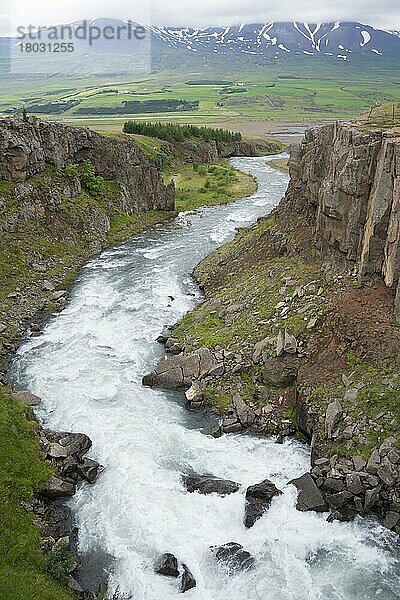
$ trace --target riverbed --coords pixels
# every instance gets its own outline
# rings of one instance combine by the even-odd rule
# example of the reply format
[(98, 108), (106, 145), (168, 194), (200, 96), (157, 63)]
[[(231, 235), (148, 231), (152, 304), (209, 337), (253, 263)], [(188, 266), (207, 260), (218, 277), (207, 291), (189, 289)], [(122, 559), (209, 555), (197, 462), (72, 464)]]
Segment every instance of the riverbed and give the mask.
[[(50, 321), (41, 335), (27, 340), (20, 349), (12, 367), (12, 377), (17, 387), (30, 390), (44, 400), (37, 414), (45, 428), (86, 433), (94, 441), (90, 455), (105, 467), (94, 485), (82, 485), (70, 503), (79, 529), (79, 549), (84, 555), (113, 557), (109, 565), (110, 591), (118, 590), (121, 597), (137, 600), (175, 600), (180, 597), (179, 581), (154, 574), (153, 563), (162, 552), (171, 552), (190, 567), (198, 585), (184, 595), (190, 600), (391, 600), (400, 597), (399, 557), (394, 536), (374, 521), (359, 518), (353, 523), (326, 523), (327, 514), (301, 513), (296, 510), (296, 489), (287, 482), (310, 469), (309, 448), (291, 439), (277, 445), (274, 439), (241, 435), (226, 435), (217, 440), (208, 435), (211, 423), (201, 412), (188, 412), (183, 393), (142, 388), (141, 379), (165, 353), (155, 340), (165, 326), (173, 324), (201, 301), (201, 294), (190, 273), (199, 261), (233, 236), (237, 228), (251, 224), (271, 210), (283, 196), (288, 182), (287, 175), (266, 165), (266, 157), (232, 159), (232, 164), (258, 178), (258, 191), (250, 197), (231, 204), (182, 214), (174, 221), (138, 235), (92, 260), (84, 269), (72, 289), (67, 307)], [(285, 493), (274, 499), (268, 512), (248, 531), (243, 524), (245, 487), (269, 478)], [(192, 471), (234, 480), (242, 485), (237, 493), (224, 497), (186, 493), (180, 475)], [(255, 557), (255, 568), (232, 575), (217, 564), (208, 547), (237, 541)]]

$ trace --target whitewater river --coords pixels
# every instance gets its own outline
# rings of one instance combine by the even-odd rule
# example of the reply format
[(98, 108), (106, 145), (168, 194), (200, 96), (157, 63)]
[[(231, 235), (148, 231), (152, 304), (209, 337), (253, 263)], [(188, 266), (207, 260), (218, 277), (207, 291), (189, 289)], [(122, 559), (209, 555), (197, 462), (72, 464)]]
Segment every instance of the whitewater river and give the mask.
[[(154, 341), (164, 326), (175, 322), (202, 299), (190, 275), (195, 265), (215, 248), (233, 237), (236, 227), (247, 225), (271, 211), (285, 192), (288, 176), (267, 166), (264, 158), (233, 158), (232, 164), (258, 177), (259, 189), (253, 196), (230, 205), (204, 209), (192, 214), (182, 214), (173, 222), (137, 236), (95, 258), (83, 270), (71, 292), (67, 308), (51, 320), (41, 336), (29, 339), (21, 348), (13, 366), (13, 380), (21, 389), (29, 389), (44, 399), (38, 415), (49, 429), (87, 433), (94, 443), (90, 455), (105, 467), (95, 485), (82, 485), (71, 502), (80, 531), (80, 551), (95, 556), (111, 555), (110, 586), (126, 598), (138, 600), (175, 600), (180, 597), (179, 581), (154, 574), (153, 562), (160, 553), (171, 552), (187, 564), (197, 580), (197, 587), (184, 596), (192, 600), (340, 600), (400, 598), (398, 547), (392, 535), (372, 521), (326, 524), (326, 516), (295, 511), (296, 491), (287, 481), (309, 470), (310, 457), (308, 448), (290, 440), (279, 446), (272, 439), (230, 434), (216, 440), (206, 435), (209, 425), (202, 415), (186, 410), (183, 394), (142, 388), (141, 379), (163, 355), (163, 349)], [(245, 487), (269, 478), (285, 493), (274, 499), (270, 510), (248, 531), (243, 524)], [(191, 469), (242, 483), (242, 490), (225, 498), (186, 493), (180, 475)], [(233, 541), (242, 544), (257, 560), (252, 570), (229, 577), (213, 560), (208, 547)]]

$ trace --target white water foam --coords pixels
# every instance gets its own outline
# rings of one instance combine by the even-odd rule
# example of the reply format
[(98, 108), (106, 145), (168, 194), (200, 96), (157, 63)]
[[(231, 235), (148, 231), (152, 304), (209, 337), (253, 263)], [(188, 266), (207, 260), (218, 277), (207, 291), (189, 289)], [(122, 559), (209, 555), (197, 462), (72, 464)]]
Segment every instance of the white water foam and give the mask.
[[(265, 165), (265, 158), (233, 159), (233, 164), (259, 177), (259, 190), (254, 196), (234, 204), (182, 215), (173, 223), (135, 237), (89, 263), (73, 288), (68, 306), (48, 324), (42, 336), (28, 340), (21, 348), (13, 366), (14, 381), (44, 398), (38, 413), (46, 428), (87, 433), (94, 442), (90, 455), (105, 467), (95, 485), (82, 485), (71, 502), (80, 531), (81, 552), (105, 552), (115, 559), (110, 575), (111, 589), (136, 600), (175, 600), (180, 596), (178, 581), (154, 574), (153, 562), (161, 552), (172, 552), (189, 566), (198, 584), (184, 596), (192, 600), (362, 600), (399, 598), (399, 561), (392, 535), (372, 521), (326, 524), (326, 515), (299, 512), (295, 510), (296, 491), (287, 481), (309, 470), (309, 449), (292, 440), (278, 446), (272, 439), (228, 434), (217, 441), (201, 432), (201, 416), (187, 412), (182, 394), (142, 388), (141, 379), (164, 354), (154, 340), (165, 325), (173, 323), (202, 298), (189, 274), (200, 259), (233, 235), (234, 229), (268, 213), (284, 193), (288, 176)], [(274, 499), (268, 512), (248, 531), (243, 524), (245, 487), (269, 477), (285, 494)], [(180, 475), (190, 469), (234, 480), (241, 484), (240, 491), (225, 498), (186, 493)], [(233, 541), (240, 543), (256, 558), (255, 569), (229, 577), (213, 560), (208, 547)]]

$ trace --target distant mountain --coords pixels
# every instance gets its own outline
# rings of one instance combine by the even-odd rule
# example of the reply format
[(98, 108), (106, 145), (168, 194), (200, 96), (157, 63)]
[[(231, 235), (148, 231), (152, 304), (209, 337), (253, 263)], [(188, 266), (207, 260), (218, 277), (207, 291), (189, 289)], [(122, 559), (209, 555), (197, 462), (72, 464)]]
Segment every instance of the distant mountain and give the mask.
[[(400, 33), (396, 31), (384, 31), (359, 23), (339, 22), (328, 23), (273, 22), (262, 24), (245, 24), (225, 27), (185, 28), (148, 26), (144, 42), (132, 39), (125, 33), (117, 40), (102, 36), (89, 47), (87, 40), (79, 40), (73, 33), (74, 51), (60, 54), (33, 52), (27, 54), (20, 51), (21, 40), (0, 37), (0, 71), (7, 72), (10, 63), (13, 73), (70, 73), (84, 75), (93, 73), (110, 74), (146, 73), (151, 70), (178, 69), (188, 71), (207, 69), (222, 72), (232, 72), (270, 64), (279, 58), (279, 64), (293, 58), (300, 68), (312, 63), (309, 58), (322, 59), (327, 63), (333, 61), (339, 64), (344, 62), (358, 64), (359, 60), (376, 65), (384, 62), (395, 70), (400, 56)], [(113, 19), (96, 18), (86, 24), (102, 29), (111, 26), (115, 29), (126, 27), (126, 22)], [(70, 28), (74, 31), (82, 24), (77, 22), (66, 25), (59, 25), (57, 29)], [(40, 42), (51, 42), (50, 34), (43, 32)], [(11, 47), (11, 64), (8, 56)], [(70, 41), (68, 37), (62, 41)]]
[(354, 55), (367, 57), (382, 56), (393, 58), (400, 57), (400, 38), (398, 32), (388, 32), (358, 23), (340, 21), (333, 23), (321, 23), (315, 24), (295, 22), (272, 22), (264, 24), (245, 24), (227, 27), (211, 27), (202, 29), (167, 27), (150, 27), (151, 31), (156, 38), (171, 48), (185, 48), (189, 51), (205, 55), (210, 53), (223, 54), (244, 54), (256, 56), (268, 56), (272, 58), (286, 55), (299, 56), (324, 56), (346, 61), (350, 61)]

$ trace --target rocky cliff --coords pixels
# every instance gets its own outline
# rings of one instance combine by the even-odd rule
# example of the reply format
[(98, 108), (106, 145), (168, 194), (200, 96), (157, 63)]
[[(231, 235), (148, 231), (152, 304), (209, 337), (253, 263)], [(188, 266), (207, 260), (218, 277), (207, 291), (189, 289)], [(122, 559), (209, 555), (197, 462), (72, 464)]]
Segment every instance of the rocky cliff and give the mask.
[(50, 166), (61, 170), (69, 164), (78, 164), (89, 159), (97, 172), (106, 179), (116, 181), (120, 184), (121, 196), (121, 206), (128, 211), (157, 209), (162, 210), (173, 210), (174, 206), (173, 187), (165, 187), (158, 171), (152, 167), (138, 146), (127, 138), (100, 135), (87, 128), (76, 128), (57, 123), (45, 122), (32, 117), (26, 121), (19, 119), (0, 119), (0, 179), (18, 183), (24, 182), (35, 176), (42, 174)]
[(28, 119), (0, 119), (0, 377), (2, 368), (2, 359), (15, 349), (15, 343), (26, 328), (37, 329), (44, 315), (62, 307), (66, 300), (66, 289), (80, 268), (90, 257), (110, 244), (114, 244), (151, 225), (164, 221), (174, 215), (174, 183), (166, 186), (158, 169), (152, 165), (135, 142), (123, 136), (104, 136), (84, 128), (76, 128), (52, 122), (44, 122), (32, 117)]
[(324, 127), (308, 131), (301, 146), (293, 149), (289, 163), (291, 179), (286, 198), (290, 206), (315, 218), (317, 242), (323, 258), (357, 267), (360, 283), (374, 275), (379, 275), (396, 295), (395, 309), (396, 317), (400, 319), (400, 293), (399, 286), (400, 264), (400, 138), (390, 131), (364, 131), (352, 125), (341, 123), (334, 123)]

